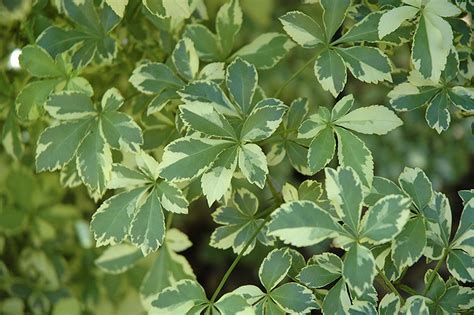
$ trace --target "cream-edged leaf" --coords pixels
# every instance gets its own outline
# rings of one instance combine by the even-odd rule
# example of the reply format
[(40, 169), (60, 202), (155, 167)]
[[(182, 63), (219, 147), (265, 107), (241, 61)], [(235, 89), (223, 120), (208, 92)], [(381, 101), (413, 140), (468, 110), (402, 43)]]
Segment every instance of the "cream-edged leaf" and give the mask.
[(355, 131), (361, 133), (382, 135), (402, 125), (403, 123), (394, 113), (385, 106), (377, 105), (373, 105), (371, 106), (363, 107), (352, 111), (333, 122), (338, 125)]

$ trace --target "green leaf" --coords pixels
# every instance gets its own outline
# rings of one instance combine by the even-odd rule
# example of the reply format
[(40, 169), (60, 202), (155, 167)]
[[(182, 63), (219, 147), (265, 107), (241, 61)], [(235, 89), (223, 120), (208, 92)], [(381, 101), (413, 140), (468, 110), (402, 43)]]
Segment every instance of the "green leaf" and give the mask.
[(301, 46), (305, 48), (311, 48), (315, 47), (320, 44), (322, 44), (327, 41), (324, 36), (320, 25), (310, 17), (302, 12), (296, 11), (291, 11), (280, 17), (279, 19), (282, 24), (285, 31), (293, 40)]
[(79, 146), (87, 135), (91, 124), (91, 120), (77, 120), (79, 121), (74, 121), (56, 124), (45, 129), (40, 135), (37, 143), (35, 160), (36, 164), (36, 170), (40, 172), (46, 170), (53, 171), (61, 168), (71, 160), (75, 155)]
[(337, 127), (335, 128), (338, 141), (338, 159), (340, 164), (345, 167), (352, 167), (359, 177), (362, 183), (366, 187), (371, 187), (373, 176), (373, 160), (372, 155), (365, 143), (349, 131), (342, 128)]
[(380, 300), (378, 311), (379, 309), (379, 315), (387, 315), (398, 314), (400, 310), (401, 304), (401, 302), (398, 296), (394, 293), (389, 293), (384, 296), (381, 301)]
[(360, 108), (352, 111), (333, 122), (337, 125), (361, 133), (382, 135), (402, 125), (403, 123), (394, 113), (385, 106), (377, 105), (374, 105), (366, 107)]
[(266, 70), (274, 67), (278, 62), (284, 58), (287, 54), (295, 45), (286, 35), (272, 32), (263, 34), (254, 39), (250, 44), (244, 46), (234, 53), (232, 57), (239, 57), (254, 65), (258, 69)]
[(138, 152), (143, 143), (143, 139), (141, 130), (137, 123), (135, 123), (131, 117), (123, 113), (117, 112), (104, 112), (101, 117), (101, 125), (104, 136), (110, 146), (115, 149), (120, 149), (131, 152)]
[(263, 261), (259, 269), (259, 276), (260, 280), (268, 292), (277, 286), (286, 276), (291, 266), (292, 257), (291, 256), (286, 248), (279, 248), (281, 249), (276, 249), (270, 252)]
[(410, 214), (410, 199), (405, 198), (401, 195), (389, 195), (379, 200), (371, 207), (369, 209), (362, 219), (360, 232), (362, 241), (377, 244), (381, 244), (389, 241), (399, 234), (409, 218)]
[(258, 75), (254, 66), (245, 61), (240, 58), (236, 58), (227, 68), (226, 81), (226, 85), (232, 98), (240, 109), (242, 113), (247, 114), (252, 110), (252, 101), (258, 82)]
[(336, 50), (339, 55), (343, 58), (346, 65), (354, 76), (361, 81), (369, 83), (377, 83), (383, 81), (387, 81), (392, 82), (391, 73), (392, 69), (389, 58), (378, 48), (361, 46), (353, 46), (355, 47), (343, 48), (337, 48)]
[(327, 127), (317, 134), (311, 142), (309, 148), (307, 157), (308, 163), (310, 170), (313, 174), (317, 172), (326, 166), (332, 159), (334, 155), (336, 144), (335, 139), (334, 132), (332, 128)]
[(370, 206), (372, 206), (379, 200), (387, 195), (393, 194), (398, 195), (403, 193), (399, 187), (393, 182), (387, 179), (382, 177), (374, 176), (372, 186), (369, 194), (364, 198), (364, 203)]
[[(231, 203), (227, 206), (218, 208), (213, 214), (214, 221), (225, 226), (217, 228), (211, 236), (211, 246), (225, 249), (231, 247), (236, 254), (240, 253), (245, 245), (248, 243), (261, 224), (263, 224), (263, 219), (256, 219), (255, 215), (259, 206), (258, 198), (244, 187), (235, 191), (232, 197)], [(273, 245), (273, 238), (267, 236), (265, 226), (257, 236), (257, 240), (266, 245)], [(255, 238), (244, 253), (246, 255), (252, 251), (256, 242)]]
[(354, 104), (354, 98), (352, 94), (350, 94), (341, 98), (334, 106), (331, 111), (331, 121), (335, 121), (339, 119), (348, 113), (353, 106)]
[(299, 247), (309, 246), (317, 244), (326, 239), (334, 237), (341, 233), (345, 232), (330, 214), (311, 201), (294, 201), (283, 205), (271, 214), (272, 218), (268, 227), (268, 231), (269, 235), (273, 235), (279, 237), (283, 242)]
[(457, 86), (451, 89), (448, 93), (450, 99), (453, 104), (460, 109), (466, 111), (470, 112), (474, 111), (474, 91), (472, 88), (468, 88)]
[(240, 147), (239, 153), (238, 162), (239, 167), (245, 177), (250, 183), (255, 184), (259, 187), (263, 189), (268, 171), (267, 163), (265, 155), (262, 150), (258, 145), (251, 143), (247, 143)]
[(269, 295), (276, 304), (286, 312), (299, 314), (303, 313), (307, 313), (314, 309), (318, 308), (315, 298), (311, 290), (297, 283), (292, 282), (290, 283), (286, 283), (278, 287), (272, 291)]
[(363, 246), (356, 243), (352, 245), (347, 253), (346, 253), (344, 261), (342, 274), (344, 279), (350, 288), (359, 296), (372, 287), (372, 284), (376, 274), (375, 260), (370, 250)]
[(241, 295), (234, 292), (230, 292), (223, 295), (214, 305), (215, 308), (219, 310), (220, 314), (224, 315), (243, 314), (254, 314), (254, 310)]
[(427, 305), (427, 299), (422, 296), (416, 295), (408, 298), (400, 311), (404, 314), (411, 315), (428, 315), (430, 314), (429, 309)]
[[(328, 121), (330, 119), (327, 119), (323, 118), (318, 112), (318, 114), (314, 114), (312, 115), (299, 126), (298, 131), (298, 138), (303, 139), (308, 139), (313, 138), (321, 131), (327, 127)], [(320, 107), (320, 112), (323, 108), (327, 110), (325, 107)]]
[(210, 207), (215, 201), (219, 201), (222, 197), (231, 186), (231, 181), (237, 166), (238, 150), (236, 146), (234, 146), (223, 151), (215, 161), (211, 169), (202, 175), (201, 182), (201, 186), (203, 193), (206, 197)]
[(43, 112), (43, 106), (48, 98), (60, 81), (56, 79), (47, 79), (49, 80), (34, 81), (26, 85), (18, 94), (16, 100), (16, 112), (19, 118), (26, 121), (34, 120), (40, 117)]
[(119, 17), (123, 18), (124, 17), (125, 9), (128, 3), (128, 0), (105, 0), (105, 1)]
[(114, 245), (119, 244), (127, 237), (133, 213), (134, 213), (139, 201), (147, 188), (140, 187), (132, 190), (120, 193), (106, 200), (93, 215), (90, 225), (95, 238), (97, 242), (95, 246)]
[(390, 99), (390, 103), (393, 108), (398, 111), (402, 111), (413, 110), (422, 106), (426, 104), (438, 93), (439, 89), (438, 87), (427, 86), (423, 87), (418, 87), (410, 83), (405, 82), (396, 86), (388, 95)]
[(162, 207), (166, 210), (172, 212), (182, 214), (188, 214), (188, 202), (187, 200), (178, 186), (172, 183), (164, 181), (158, 183), (160, 184), (155, 185), (155, 190)]
[(474, 236), (472, 223), (474, 220), (473, 210), (474, 206), (474, 199), (472, 198), (470, 199), (465, 199), (463, 203), (464, 204), (464, 208), (460, 219), (460, 223), (457, 230), (452, 242), (454, 248), (462, 249), (473, 256), (474, 250)]
[(147, 94), (158, 94), (168, 88), (180, 89), (185, 83), (178, 77), (172, 71), (167, 65), (160, 63), (145, 63), (134, 70), (129, 80), (134, 87), (141, 92)]
[(372, 12), (364, 17), (364, 18), (348, 29), (347, 32), (342, 35), (340, 39), (337, 40), (337, 43), (342, 43), (365, 42), (363, 41), (372, 42), (376, 42), (380, 40), (379, 35), (377, 29), (382, 13), (380, 12)]
[(75, 68), (79, 68), (85, 66), (94, 59), (98, 62), (107, 62), (113, 59), (117, 53), (117, 48), (115, 40), (108, 36), (111, 31), (120, 21), (120, 17), (108, 5), (100, 6), (95, 6), (92, 1), (78, 2), (71, 0), (63, 0), (61, 7), (69, 18), (76, 24), (76, 29), (67, 32), (57, 30), (44, 36), (40, 35), (37, 42), (47, 50), (52, 41), (60, 41), (54, 45), (58, 48), (53, 51), (49, 51), (54, 58), (58, 53), (68, 50), (74, 46), (79, 47), (72, 56), (72, 63)]
[(220, 48), (218, 45), (219, 42), (215, 34), (212, 33), (209, 29), (204, 26), (200, 24), (191, 24), (186, 26), (183, 36), (189, 38), (194, 43), (195, 47), (200, 59), (204, 61), (215, 61), (220, 59)]
[(20, 65), (24, 68), (33, 76), (42, 78), (47, 77), (53, 77), (64, 76), (65, 74), (63, 71), (56, 63), (46, 50), (38, 46), (28, 45), (23, 48), (20, 57), (19, 56)]
[(349, 228), (354, 235), (357, 235), (359, 228), (359, 222), (362, 210), (363, 195), (361, 182), (352, 168), (338, 168), (337, 170), (326, 168), (325, 171), (326, 183), (325, 181), (327, 197), (333, 206), (334, 206), (339, 217)]
[(104, 112), (109, 112), (116, 111), (123, 105), (124, 101), (124, 99), (120, 93), (120, 91), (115, 88), (109, 88), (104, 94), (101, 100), (101, 107)]
[[(187, 249), (192, 245), (186, 235), (178, 230), (173, 228), (166, 231), (165, 243), (163, 245), (159, 250), (155, 260), (146, 274), (140, 286), (140, 294), (142, 299), (142, 303), (151, 308), (151, 303), (156, 297), (156, 295), (168, 287), (175, 285), (179, 280), (188, 279), (194, 280), (195, 276), (191, 267), (185, 257), (176, 253)], [(142, 255), (138, 249), (137, 251)]]
[(68, 50), (78, 43), (84, 40), (86, 37), (83, 33), (72, 30), (65, 30), (61, 28), (54, 26), (50, 26), (43, 31), (38, 37), (36, 41), (37, 45), (44, 49), (54, 58), (59, 54)]
[(188, 103), (184, 105), (180, 105), (180, 118), (192, 129), (210, 136), (213, 136), (231, 139), (236, 139), (237, 137), (233, 128), (225, 117), (217, 112), (212, 105), (204, 103)]
[(224, 67), (225, 67), (225, 63), (221, 62), (213, 62), (215, 63), (210, 63), (204, 66), (199, 73), (198, 77), (200, 80), (204, 80), (217, 82), (221, 82), (224, 80), (225, 76), (225, 72)]
[[(3, 147), (7, 153), (15, 159), (19, 159), (23, 153), (24, 149), (24, 146), (22, 142), (22, 138), (20, 126), (15, 112), (16, 111), (10, 110), (5, 121), (4, 122), (2, 130), (2, 141)], [(37, 168), (38, 172), (40, 170)], [(44, 147), (41, 149), (44, 150)]]
[(346, 285), (343, 279), (340, 279), (329, 291), (325, 297), (323, 302), (322, 309), (324, 314), (344, 315), (348, 313), (349, 308), (351, 304), (351, 300), (347, 291)]
[(316, 60), (314, 67), (314, 72), (319, 82), (324, 90), (329, 91), (335, 98), (343, 90), (347, 80), (347, 76), (346, 67), (344, 61), (341, 57), (335, 50), (331, 49), (327, 49), (322, 52)]
[(444, 250), (450, 246), (450, 241), (452, 218), (450, 205), (446, 196), (442, 193), (436, 192), (430, 202), (425, 208), (423, 212), (427, 220), (427, 245), (424, 251), (424, 255), (432, 259), (439, 259), (443, 256)]
[(212, 164), (221, 152), (232, 145), (231, 142), (223, 140), (189, 137), (183, 137), (172, 142), (165, 147), (159, 172), (160, 176), (171, 181), (177, 181), (190, 180), (199, 176), (212, 166)]
[(148, 195), (142, 205), (139, 206), (136, 211), (132, 220), (129, 233), (131, 242), (136, 246), (141, 249), (143, 256), (146, 256), (152, 252), (156, 252), (163, 243), (165, 234), (165, 219), (163, 213), (161, 204), (155, 189), (153, 189)]
[(300, 271), (298, 278), (302, 283), (311, 288), (321, 288), (333, 282), (341, 277), (342, 273), (342, 263), (341, 259), (337, 256), (331, 253), (324, 253), (312, 257), (307, 266)]
[(227, 56), (232, 50), (235, 38), (241, 27), (242, 23), (242, 11), (239, 4), (239, 0), (230, 0), (230, 1), (222, 5), (217, 14), (216, 19), (216, 30), (222, 50), (222, 55)]
[(439, 81), (441, 73), (445, 66), (447, 57), (453, 44), (453, 35), (451, 27), (448, 22), (436, 14), (433, 13), (428, 10), (424, 10), (420, 17), (414, 36), (411, 59), (414, 66), (424, 77), (435, 82)]
[[(450, 251), (449, 255), (447, 259), (447, 266), (449, 271), (454, 277), (460, 281), (465, 282), (474, 282), (474, 262), (472, 256), (463, 250), (456, 249), (451, 251)], [(472, 228), (471, 231), (472, 234)]]
[(384, 13), (381, 17), (378, 26), (378, 34), (381, 40), (382, 39), (389, 34), (393, 33), (397, 29), (401, 26), (403, 22), (407, 20), (411, 20), (418, 13), (418, 9), (410, 6), (400, 6), (402, 7), (397, 7), (390, 10)]
[(72, 120), (90, 117), (96, 113), (96, 110), (89, 96), (83, 93), (72, 91), (64, 91), (51, 95), (45, 105), (46, 111), (53, 117), (60, 120)]
[(141, 252), (135, 247), (131, 245), (125, 244), (120, 244), (107, 248), (94, 262), (101, 270), (107, 273), (114, 274), (119, 274), (124, 272), (128, 270), (134, 266), (138, 260), (144, 257)]
[(249, 114), (242, 127), (241, 133), (240, 137), (242, 141), (246, 141), (257, 142), (266, 139), (272, 135), (281, 124), (283, 116), (288, 108), (284, 103), (277, 99), (264, 99), (256, 104), (253, 110)]
[(77, 152), (77, 157), (76, 162), (79, 175), (84, 183), (91, 191), (95, 198), (100, 197), (104, 194), (107, 188), (107, 184), (111, 177), (112, 165), (112, 156), (109, 145), (105, 141), (98, 127), (93, 127), (84, 139)]
[(187, 103), (192, 102), (204, 103), (212, 105), (219, 113), (230, 116), (239, 116), (234, 106), (219, 86), (219, 85), (214, 82), (210, 81), (196, 81), (187, 85), (180, 91), (178, 93), (182, 98), (183, 102)]
[(338, 1), (326, 0), (321, 0), (320, 3), (323, 10), (323, 18), (324, 26), (326, 37), (326, 39), (330, 42), (332, 38), (343, 22), (350, 5), (350, 0), (342, 0)]
[(199, 59), (193, 43), (190, 39), (184, 38), (179, 41), (176, 45), (173, 51), (172, 56), (172, 60), (175, 67), (178, 72), (182, 77), (188, 81), (193, 80), (196, 76), (199, 69)]
[(372, 303), (365, 301), (354, 301), (353, 305), (350, 306), (349, 311), (348, 311), (350, 315), (376, 315), (378, 314), (376, 308)]
[(413, 201), (418, 210), (422, 211), (426, 207), (430, 201), (433, 195), (433, 191), (431, 182), (426, 175), (421, 169), (417, 168), (410, 168), (406, 167), (400, 175), (398, 180), (399, 184), (402, 189)]
[(207, 303), (207, 299), (203, 289), (195, 280), (182, 280), (177, 282), (174, 286), (167, 288), (160, 293), (152, 303), (153, 311), (162, 314), (186, 314), (192, 307)]
[(439, 133), (448, 129), (450, 122), (450, 114), (448, 110), (449, 103), (448, 102), (448, 94), (444, 92), (440, 92), (432, 99), (426, 111), (425, 118), (429, 126), (434, 129)]
[(443, 297), (439, 303), (440, 307), (448, 314), (453, 314), (460, 311), (465, 311), (469, 312), (472, 308), (472, 304), (474, 299), (474, 289), (455, 285), (448, 288), (445, 293)]
[(404, 268), (412, 265), (421, 257), (426, 244), (426, 233), (425, 222), (422, 217), (416, 217), (409, 220), (399, 234), (394, 239), (391, 246), (392, 251), (391, 254), (392, 261), (399, 271), (404, 269)]

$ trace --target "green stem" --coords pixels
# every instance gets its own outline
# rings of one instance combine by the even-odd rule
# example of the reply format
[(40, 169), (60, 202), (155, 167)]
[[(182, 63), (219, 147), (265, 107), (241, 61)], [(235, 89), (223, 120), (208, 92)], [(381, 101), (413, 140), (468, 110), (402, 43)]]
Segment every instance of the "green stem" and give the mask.
[(379, 276), (382, 278), (386, 285), (390, 290), (391, 291), (398, 296), (401, 302), (401, 304), (404, 304), (404, 299), (399, 292), (394, 286), (391, 282), (386, 276), (382, 270), (377, 266), (376, 266)]
[(412, 288), (404, 284), (400, 284), (399, 283), (398, 288), (407, 293), (413, 295), (418, 295), (418, 292)]
[(171, 227), (173, 219), (173, 212), (169, 212), (168, 217), (167, 215), (166, 226), (166, 231), (168, 231)]
[(276, 98), (280, 97), (279, 96), (282, 92), (287, 86), (290, 82), (300, 75), (311, 63), (317, 58), (319, 54), (316, 54), (310, 59), (298, 70), (288, 79), (284, 82), (284, 83), (277, 91), (274, 96)]
[(443, 255), (439, 261), (437, 263), (434, 269), (429, 278), (424, 291), (423, 294), (423, 296), (425, 296), (429, 290), (434, 280), (436, 275), (443, 264), (448, 254), (448, 250), (445, 250), (444, 254)]
[(215, 291), (214, 292), (210, 300), (210, 304), (212, 305), (215, 301), (218, 295), (222, 289), (227, 280), (234, 269), (243, 256), (247, 249), (253, 241), (254, 241), (258, 234), (268, 221), (270, 218), (270, 213), (278, 207), (276, 205), (272, 210), (265, 218), (262, 223), (258, 226), (256, 230), (249, 240), (247, 242), (238, 255), (234, 260), (224, 275)]
[(268, 175), (266, 180), (269, 188), (273, 197), (273, 198), (275, 201), (276, 202), (280, 202), (282, 201), (282, 197), (280, 193), (278, 192), (271, 179), (269, 175)]

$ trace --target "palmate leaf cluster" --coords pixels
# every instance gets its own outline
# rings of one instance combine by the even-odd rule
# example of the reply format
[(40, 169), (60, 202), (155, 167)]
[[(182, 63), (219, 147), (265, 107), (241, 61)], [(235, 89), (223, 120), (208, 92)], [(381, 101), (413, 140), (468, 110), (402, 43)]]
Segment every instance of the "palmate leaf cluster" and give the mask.
[[(126, 313), (173, 314), (303, 314), (319, 311), (325, 314), (462, 314), (474, 311), (474, 234), (473, 230), (474, 190), (465, 186), (450, 202), (441, 184), (407, 158), (397, 162), (397, 172), (375, 162), (385, 147), (372, 144), (400, 137), (401, 132), (429, 132), (442, 144), (454, 140), (472, 142), (469, 117), (474, 114), (472, 31), (472, 4), (468, 1), (428, 0), (361, 1), (353, 0), (310, 0), (288, 5), (269, 0), (250, 4), (246, 1), (160, 0), (20, 0), (17, 5), (0, 1), (0, 18), (8, 11), (5, 23), (21, 34), (10, 40), (21, 48), (18, 70), (0, 68), (0, 102), (3, 146), (0, 155), (0, 308), (2, 314)], [(191, 216), (206, 217), (214, 222), (205, 244), (220, 251), (231, 249), (234, 261), (213, 293), (199, 277), (186, 253), (193, 245), (187, 234)], [(258, 281), (222, 293), (230, 273), (243, 256), (259, 257), (251, 270)], [(256, 32), (250, 18), (263, 2), (281, 7), (271, 29)], [(312, 74), (299, 84), (318, 90), (316, 99), (303, 88), (286, 86), (305, 72)], [(375, 104), (362, 92), (374, 86), (385, 95)], [(411, 288), (406, 280), (416, 274), (418, 286)], [(420, 142), (410, 138), (410, 145), (421, 146)], [(304, 66), (299, 69), (292, 64), (295, 59)], [(1, 53), (10, 48), (0, 42)], [(423, 264), (422, 272), (412, 270)]]

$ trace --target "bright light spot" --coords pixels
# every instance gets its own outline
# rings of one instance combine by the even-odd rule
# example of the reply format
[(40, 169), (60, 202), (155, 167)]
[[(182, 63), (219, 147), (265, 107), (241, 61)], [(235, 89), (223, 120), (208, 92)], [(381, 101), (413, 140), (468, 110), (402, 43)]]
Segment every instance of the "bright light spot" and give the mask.
[(13, 69), (19, 69), (21, 68), (19, 60), (19, 56), (21, 55), (21, 49), (15, 48), (10, 55), (8, 64), (8, 68)]

